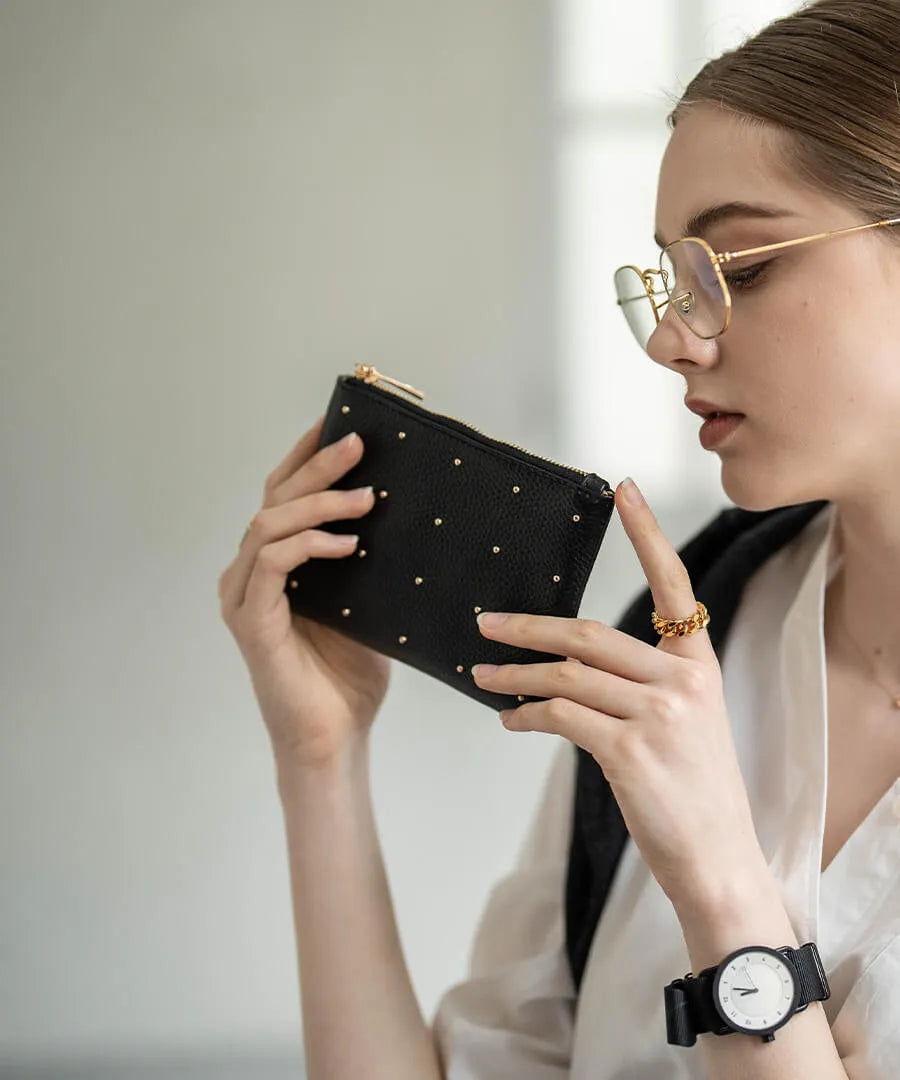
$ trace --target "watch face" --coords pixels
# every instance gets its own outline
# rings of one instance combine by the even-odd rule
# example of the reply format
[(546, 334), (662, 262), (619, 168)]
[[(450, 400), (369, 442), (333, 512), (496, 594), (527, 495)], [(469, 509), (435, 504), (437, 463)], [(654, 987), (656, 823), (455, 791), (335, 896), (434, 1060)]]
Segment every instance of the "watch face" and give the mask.
[(747, 1033), (760, 1034), (770, 1032), (783, 1025), (790, 1018), (799, 999), (799, 985), (793, 966), (776, 950), (758, 946), (735, 951), (719, 965), (713, 984), (713, 1000), (718, 1013), (730, 1026)]

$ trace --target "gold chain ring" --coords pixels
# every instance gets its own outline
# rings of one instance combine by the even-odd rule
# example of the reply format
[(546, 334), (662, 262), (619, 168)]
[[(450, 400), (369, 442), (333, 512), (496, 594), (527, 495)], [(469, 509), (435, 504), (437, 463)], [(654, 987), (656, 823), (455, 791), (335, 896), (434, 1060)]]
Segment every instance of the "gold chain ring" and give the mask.
[(660, 636), (670, 637), (675, 636), (689, 636), (706, 627), (709, 623), (710, 617), (704, 604), (697, 601), (697, 611), (689, 617), (684, 619), (667, 619), (659, 616), (655, 609), (652, 613), (651, 620), (654, 628)]

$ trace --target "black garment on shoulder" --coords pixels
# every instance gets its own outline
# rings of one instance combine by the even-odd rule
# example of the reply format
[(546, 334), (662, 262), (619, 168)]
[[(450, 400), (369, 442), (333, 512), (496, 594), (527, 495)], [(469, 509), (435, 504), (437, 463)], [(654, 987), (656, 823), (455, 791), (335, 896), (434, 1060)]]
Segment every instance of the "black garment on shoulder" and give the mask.
[[(708, 607), (710, 618), (708, 633), (718, 656), (746, 582), (766, 559), (795, 537), (828, 502), (821, 500), (762, 511), (750, 511), (736, 506), (722, 511), (678, 551), (690, 577), (696, 597)], [(567, 954), (576, 990), (580, 987), (591, 944), (628, 836), (622, 814), (604, 774), (592, 755), (578, 746), (573, 746), (578, 758), (565, 901)], [(616, 628), (655, 646), (660, 639), (651, 624), (652, 596), (648, 587), (630, 605)]]

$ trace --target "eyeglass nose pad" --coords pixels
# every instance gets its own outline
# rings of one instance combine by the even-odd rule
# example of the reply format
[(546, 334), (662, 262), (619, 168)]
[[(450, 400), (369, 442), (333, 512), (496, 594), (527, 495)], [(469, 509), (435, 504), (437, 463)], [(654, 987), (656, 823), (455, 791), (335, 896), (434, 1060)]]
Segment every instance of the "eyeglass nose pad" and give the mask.
[(686, 315), (691, 314), (694, 309), (694, 297), (692, 292), (689, 291), (676, 298), (676, 302), (681, 312)]

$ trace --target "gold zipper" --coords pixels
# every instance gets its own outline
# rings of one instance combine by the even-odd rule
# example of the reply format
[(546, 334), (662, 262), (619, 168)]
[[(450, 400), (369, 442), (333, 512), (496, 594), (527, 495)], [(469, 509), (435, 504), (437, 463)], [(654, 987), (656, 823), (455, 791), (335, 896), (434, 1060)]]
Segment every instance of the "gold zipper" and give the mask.
[(424, 399), (424, 393), (407, 384), (402, 383), (379, 372), (372, 365), (356, 364), (354, 373), (356, 377), (370, 384), (379, 381), (385, 382), (396, 386), (421, 399)]
[[(391, 378), (379, 372), (372, 365), (356, 364), (354, 373), (356, 377), (368, 383), (384, 382), (398, 387), (424, 400), (424, 393), (408, 385)], [(492, 440), (514, 448), (526, 454), (568, 470), (587, 476), (588, 472), (579, 468), (561, 463), (534, 453), (518, 445), (504, 440), (496, 439), (470, 424), (448, 414), (439, 414), (421, 405), (424, 410), (436, 415), (445, 415), (459, 423), (483, 436)], [(614, 494), (610, 488), (603, 494), (609, 496)]]

